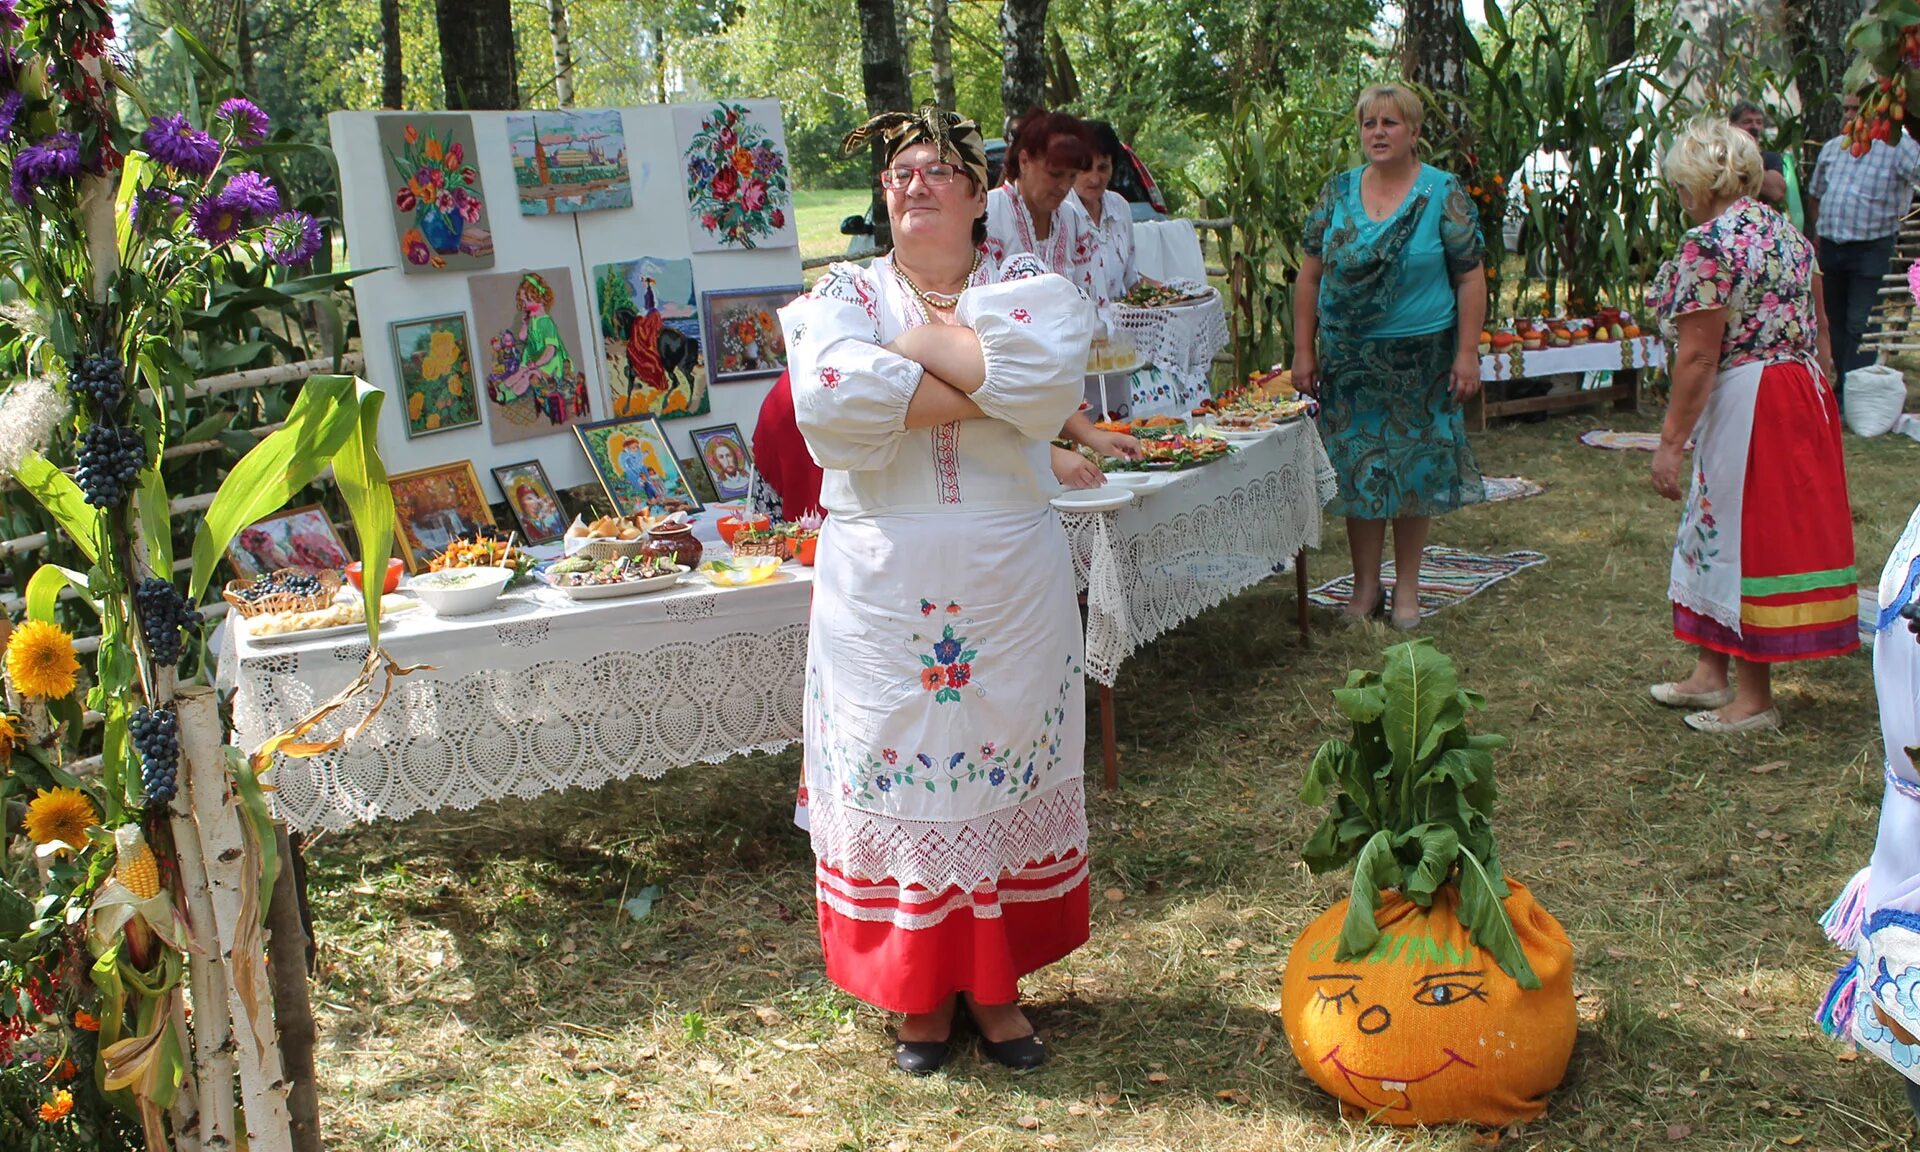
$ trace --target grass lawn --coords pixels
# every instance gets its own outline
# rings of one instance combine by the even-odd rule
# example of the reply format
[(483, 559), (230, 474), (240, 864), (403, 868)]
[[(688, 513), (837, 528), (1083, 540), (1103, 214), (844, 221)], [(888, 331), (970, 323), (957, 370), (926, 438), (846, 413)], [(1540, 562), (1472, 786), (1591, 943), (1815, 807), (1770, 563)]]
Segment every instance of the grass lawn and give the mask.
[[(1029, 1013), (1050, 1036), (1055, 1062), (1021, 1077), (966, 1056), (946, 1075), (915, 1081), (890, 1071), (888, 1019), (831, 988), (820, 973), (808, 842), (789, 824), (799, 755), (754, 756), (626, 784), (329, 836), (309, 853), (320, 952), (317, 988), (324, 1129), (332, 1149), (892, 1149), (1335, 1150), (1912, 1149), (1914, 1128), (1894, 1072), (1826, 1042), (1809, 1019), (1837, 963), (1813, 920), (1871, 849), (1882, 779), (1868, 656), (1791, 666), (1778, 679), (1786, 732), (1738, 741), (1701, 738), (1647, 699), (1645, 685), (1684, 670), (1663, 596), (1678, 508), (1650, 491), (1647, 454), (1586, 450), (1574, 438), (1587, 428), (1657, 429), (1657, 417), (1591, 413), (1499, 428), (1476, 439), (1488, 475), (1524, 475), (1549, 486), (1543, 497), (1465, 510), (1437, 526), (1434, 541), (1487, 552), (1537, 548), (1552, 559), (1429, 622), (1428, 631), (1490, 702), (1477, 727), (1509, 735), (1496, 822), (1504, 862), (1566, 926), (1575, 944), (1582, 1030), (1567, 1081), (1540, 1122), (1500, 1135), (1450, 1129), (1400, 1134), (1348, 1124), (1297, 1068), (1277, 1019), (1282, 971), (1294, 933), (1338, 896), (1346, 878), (1310, 878), (1297, 853), (1319, 816), (1295, 799), (1307, 758), (1324, 738), (1347, 731), (1327, 694), (1398, 635), (1321, 620), (1310, 649), (1294, 637), (1292, 579), (1264, 584), (1164, 638), (1125, 668), (1119, 688), (1124, 790), (1090, 799), (1095, 907), (1091, 944), (1028, 983)], [(1920, 444), (1847, 437), (1861, 572), (1873, 579), (1920, 492)], [(1344, 538), (1332, 524), (1315, 579), (1346, 571)], [(650, 884), (664, 893), (638, 923), (617, 906)]]
[(861, 189), (826, 189), (822, 190), (797, 190), (794, 194), (794, 207), (801, 259), (807, 259), (844, 253), (851, 238), (841, 234), (838, 227), (845, 216), (864, 213), (870, 202), (871, 193)]

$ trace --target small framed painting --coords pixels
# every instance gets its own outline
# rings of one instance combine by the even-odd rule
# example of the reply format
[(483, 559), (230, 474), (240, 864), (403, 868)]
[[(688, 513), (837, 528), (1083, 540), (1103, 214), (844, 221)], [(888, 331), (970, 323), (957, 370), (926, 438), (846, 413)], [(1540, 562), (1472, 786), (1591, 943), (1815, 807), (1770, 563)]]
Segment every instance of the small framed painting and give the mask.
[(705, 508), (689, 484), (657, 418), (648, 416), (619, 418), (579, 425), (574, 430), (592, 467), (618, 513), (627, 514), (672, 500), (685, 504), (691, 512)]
[(705, 336), (706, 364), (710, 381), (715, 384), (774, 376), (786, 368), (786, 349), (777, 311), (805, 291), (801, 284), (776, 287), (710, 291), (702, 294), (702, 319)]
[(395, 503), (396, 536), (409, 572), (424, 571), (430, 561), (457, 539), (473, 536), (497, 526), (471, 461), (461, 461), (395, 474), (388, 479)]
[(711, 481), (717, 501), (745, 500), (751, 489), (751, 457), (737, 425), (729, 424), (691, 431), (691, 435), (702, 466)]
[(466, 318), (463, 312), (392, 323), (390, 329), (401, 387), (408, 439), (480, 423), (480, 412), (471, 364)]
[(351, 558), (324, 508), (316, 503), (280, 512), (258, 521), (238, 533), (228, 547), (227, 556), (237, 576), (251, 578), (282, 569), (295, 569), (311, 574), (319, 571), (345, 569)]
[(518, 526), (521, 537), (527, 544), (534, 545), (549, 543), (564, 536), (567, 519), (539, 460), (531, 460), (523, 463), (492, 468), (491, 472), (505, 497), (505, 501)]

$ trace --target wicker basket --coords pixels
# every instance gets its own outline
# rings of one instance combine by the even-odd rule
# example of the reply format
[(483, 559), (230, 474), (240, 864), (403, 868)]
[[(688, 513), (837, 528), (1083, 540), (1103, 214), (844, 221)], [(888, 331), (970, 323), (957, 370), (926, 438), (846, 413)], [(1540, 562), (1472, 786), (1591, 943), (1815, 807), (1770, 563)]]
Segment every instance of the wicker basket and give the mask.
[(567, 554), (586, 557), (597, 562), (622, 557), (635, 557), (641, 555), (647, 542), (645, 534), (630, 540), (607, 537), (587, 538), (568, 550)]
[[(320, 584), (320, 590), (312, 595), (303, 596), (285, 592), (275, 593), (249, 600), (240, 594), (256, 582), (251, 578), (238, 578), (229, 582), (222, 591), (223, 599), (240, 615), (247, 618), (278, 612), (319, 611), (332, 605), (340, 589), (340, 574), (332, 569), (310, 574)], [(309, 573), (295, 569), (279, 569), (270, 575), (276, 578), (290, 578), (307, 577)]]
[(745, 533), (736, 534), (732, 549), (735, 558), (771, 557), (784, 561), (791, 558), (790, 542), (784, 535), (758, 539), (747, 539)]

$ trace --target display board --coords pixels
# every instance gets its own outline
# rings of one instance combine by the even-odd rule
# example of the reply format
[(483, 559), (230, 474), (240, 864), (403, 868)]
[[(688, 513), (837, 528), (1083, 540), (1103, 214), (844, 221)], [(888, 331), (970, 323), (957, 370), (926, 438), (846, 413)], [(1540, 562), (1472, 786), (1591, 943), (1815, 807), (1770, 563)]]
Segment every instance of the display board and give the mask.
[[(533, 460), (561, 488), (597, 483), (572, 427), (617, 416), (657, 415), (678, 458), (697, 457), (692, 431), (733, 423), (750, 439), (762, 400), (778, 373), (713, 365), (704, 305), (707, 292), (725, 293), (730, 356), (752, 335), (737, 303), (740, 290), (799, 286), (802, 276), (784, 179), (785, 151), (778, 102), (713, 103), (576, 110), (570, 130), (554, 131), (543, 112), (533, 136), (548, 142), (543, 164), (528, 162), (528, 112), (335, 112), (328, 121), (341, 176), (343, 222), (351, 267), (375, 269), (352, 281), (366, 356), (365, 378), (388, 395), (379, 426), (379, 448), (390, 472), (471, 460), (490, 499), (503, 499), (492, 470)], [(753, 245), (695, 249), (700, 228), (677, 127), (730, 109), (751, 110), (756, 133), (733, 194), (751, 200), (760, 220), (781, 220)], [(623, 158), (627, 192), (562, 201), (547, 196), (618, 185)], [(511, 136), (523, 153), (516, 167)]]

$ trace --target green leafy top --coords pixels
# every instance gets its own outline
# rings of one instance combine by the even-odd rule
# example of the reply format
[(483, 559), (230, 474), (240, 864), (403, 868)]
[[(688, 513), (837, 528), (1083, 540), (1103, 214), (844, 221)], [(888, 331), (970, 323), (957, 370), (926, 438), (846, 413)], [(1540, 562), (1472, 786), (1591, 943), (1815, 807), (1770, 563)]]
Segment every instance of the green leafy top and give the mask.
[(1376, 919), (1381, 888), (1396, 887), (1419, 907), (1430, 907), (1442, 885), (1458, 885), (1458, 915), (1472, 937), (1524, 988), (1540, 987), (1502, 903), (1510, 892), (1499, 865), (1490, 822), (1495, 794), (1492, 751), (1507, 743), (1501, 735), (1468, 733), (1467, 713), (1484, 705), (1484, 697), (1460, 687), (1453, 663), (1426, 638), (1387, 648), (1383, 671), (1356, 670), (1333, 696), (1353, 725), (1351, 740), (1329, 740), (1316, 751), (1300, 796), (1316, 806), (1335, 788), (1331, 810), (1303, 849), (1303, 859), (1317, 875), (1355, 862), (1350, 903), (1336, 956), (1343, 961), (1367, 953), (1380, 937)]

